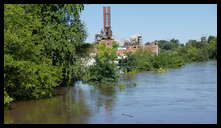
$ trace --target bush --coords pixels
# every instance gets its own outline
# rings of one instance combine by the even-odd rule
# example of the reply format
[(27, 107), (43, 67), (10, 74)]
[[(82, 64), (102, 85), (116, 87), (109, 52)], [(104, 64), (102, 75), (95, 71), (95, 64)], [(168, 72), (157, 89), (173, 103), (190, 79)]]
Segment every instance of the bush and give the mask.
[(145, 71), (156, 70), (163, 69), (174, 68), (179, 67), (185, 64), (185, 59), (181, 56), (179, 55), (177, 51), (173, 50), (160, 51), (162, 52), (158, 55), (155, 55), (147, 51), (143, 50), (139, 50), (134, 53), (128, 53), (126, 58), (120, 60), (120, 67), (125, 73), (136, 72)]
[(16, 100), (19, 99), (37, 99), (52, 96), (53, 92), (53, 88), (59, 85), (59, 83), (61, 71), (58, 67), (51, 66), (46, 63), (41, 64), (37, 64), (31, 61), (19, 61), (13, 60), (13, 58), (9, 55), (5, 55), (4, 62), (4, 85), (5, 89), (9, 96)]
[(131, 72), (135, 70), (136, 70), (136, 64), (137, 66), (136, 62), (137, 64), (135, 56), (131, 53), (126, 53), (126, 58), (123, 58), (119, 60), (119, 64), (118, 65), (122, 71), (126, 73)]
[(5, 90), (4, 88), (4, 108), (9, 108), (10, 101), (11, 103), (13, 101), (13, 97), (12, 99)]
[(118, 76), (117, 65), (113, 62), (116, 60), (117, 56), (116, 54), (117, 46), (116, 42), (113, 42), (111, 47), (107, 47), (104, 43), (101, 43), (97, 45), (97, 54), (95, 58), (96, 62), (94, 66), (93, 64), (89, 69), (89, 71), (88, 76), (86, 81), (91, 82), (89, 83), (97, 85), (101, 86), (105, 86), (113, 85), (118, 80)]

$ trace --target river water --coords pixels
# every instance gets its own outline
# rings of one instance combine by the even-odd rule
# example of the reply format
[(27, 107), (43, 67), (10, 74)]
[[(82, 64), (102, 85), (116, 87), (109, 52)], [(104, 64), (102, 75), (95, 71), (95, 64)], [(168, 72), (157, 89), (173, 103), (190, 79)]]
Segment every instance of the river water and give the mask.
[(149, 124), (147, 123), (156, 124), (186, 124), (184, 123), (193, 124), (217, 123), (217, 61), (209, 61), (207, 62), (189, 64), (177, 69), (172, 69), (165, 73), (149, 72), (144, 72), (125, 76), (121, 78), (120, 82), (126, 85), (126, 89), (112, 88), (108, 88), (102, 89), (79, 82), (73, 87), (60, 88), (57, 90), (58, 96), (52, 98), (46, 99), (26, 101), (20, 101), (12, 105), (12, 110), (4, 111), (4, 118), (6, 123), (84, 123), (140, 123)]

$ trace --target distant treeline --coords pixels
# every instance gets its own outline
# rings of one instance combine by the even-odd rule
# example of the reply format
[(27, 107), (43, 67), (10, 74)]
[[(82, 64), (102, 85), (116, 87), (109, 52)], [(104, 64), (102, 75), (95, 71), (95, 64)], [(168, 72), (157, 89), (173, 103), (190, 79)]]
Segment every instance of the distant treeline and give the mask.
[(159, 55), (155, 55), (147, 51), (143, 50), (139, 50), (133, 54), (131, 53), (127, 53), (127, 58), (121, 60), (119, 64), (122, 70), (126, 73), (131, 73), (143, 71), (158, 70), (163, 71), (161, 70), (166, 70), (170, 68), (174, 68), (179, 67), (187, 63), (201, 61), (206, 61), (212, 59), (214, 60), (217, 59), (217, 37), (215, 36), (211, 36), (207, 37), (202, 37), (200, 41), (193, 40), (189, 40), (186, 44), (180, 44), (178, 39), (173, 39), (169, 41), (163, 40), (159, 40), (157, 41), (159, 45), (160, 49), (160, 51)]

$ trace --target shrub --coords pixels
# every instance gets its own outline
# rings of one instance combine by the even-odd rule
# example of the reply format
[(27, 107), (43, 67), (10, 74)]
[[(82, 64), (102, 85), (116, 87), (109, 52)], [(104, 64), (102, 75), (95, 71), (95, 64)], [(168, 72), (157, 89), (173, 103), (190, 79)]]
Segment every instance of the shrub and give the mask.
[(4, 85), (6, 92), (7, 90), (8, 95), (14, 99), (37, 99), (52, 96), (53, 92), (53, 88), (59, 85), (59, 83), (61, 71), (58, 67), (48, 65), (47, 63), (39, 64), (37, 64), (31, 61), (19, 61), (13, 60), (13, 58), (9, 55), (5, 55), (4, 62)]
[(116, 60), (117, 56), (116, 54), (117, 46), (116, 42), (113, 42), (112, 46), (108, 47), (103, 43), (98, 44), (97, 47), (97, 54), (95, 58), (96, 62), (94, 66), (93, 64), (89, 69), (89, 74), (87, 78), (87, 81), (93, 84), (103, 86), (107, 85), (117, 82), (118, 78), (118, 76), (117, 65), (113, 62)]

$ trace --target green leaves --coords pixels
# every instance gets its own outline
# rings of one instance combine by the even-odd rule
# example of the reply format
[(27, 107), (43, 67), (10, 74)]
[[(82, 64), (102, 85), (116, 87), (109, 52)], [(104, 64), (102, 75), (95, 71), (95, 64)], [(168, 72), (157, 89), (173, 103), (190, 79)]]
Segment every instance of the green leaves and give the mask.
[(209, 36), (208, 38), (202, 37), (201, 41), (189, 40), (187, 44), (186, 45), (186, 49), (188, 58), (192, 61), (205, 61), (209, 59), (216, 59), (217, 55), (217, 38), (213, 36)]
[(175, 39), (171, 39), (170, 41), (162, 40), (157, 41), (159, 45), (159, 46), (161, 49), (170, 50), (180, 47), (179, 40)]
[(9, 107), (9, 103), (13, 101), (13, 97), (12, 99), (5, 90), (4, 88), (4, 108), (8, 108)]
[(19, 59), (27, 59), (32, 60), (38, 62), (39, 60), (37, 59), (40, 53), (41, 45), (36, 44), (40, 37), (34, 34), (33, 36), (33, 32), (38, 26), (39, 28), (39, 21), (36, 17), (31, 15), (30, 13), (26, 13), (24, 7), (23, 9), (23, 5), (5, 5), (6, 12), (5, 10), (4, 15), (4, 42), (4, 49), (5, 47), (4, 53), (6, 53), (14, 55), (14, 58)]
[[(15, 98), (16, 99), (28, 99), (32, 98), (36, 99), (50, 96), (53, 94), (52, 93), (51, 89), (59, 85), (60, 76), (61, 72), (60, 70), (54, 67), (47, 64), (35, 64), (34, 62), (28, 61), (20, 61), (12, 60), (12, 59), (5, 56), (6, 61), (12, 61), (10, 62), (5, 64), (4, 69), (4, 85), (6, 92), (10, 92), (10, 96)], [(42, 90), (51, 90), (44, 93), (40, 93), (38, 92)]]
[(91, 83), (96, 85), (103, 86), (116, 85), (113, 83), (117, 82), (118, 78), (117, 66), (118, 65), (114, 64), (114, 60), (115, 61), (117, 56), (116, 54), (117, 46), (116, 42), (113, 42), (111, 47), (107, 47), (104, 43), (101, 43), (97, 45), (97, 54), (95, 58), (96, 62), (96, 64), (91, 66), (89, 69), (89, 76), (87, 77), (87, 81)]
[[(76, 49), (81, 46), (86, 37), (87, 36), (83, 25), (80, 20), (80, 13), (83, 9), (83, 5), (73, 4), (26, 4), (22, 5), (18, 4), (10, 5), (12, 4), (5, 4), (4, 7), (4, 74), (5, 102), (7, 104), (12, 101), (9, 97), (11, 97), (15, 100), (20, 99), (35, 99), (52, 96), (53, 92), (53, 88), (61, 84), (62, 81), (78, 80), (81, 75), (81, 66), (80, 53), (76, 55)], [(83, 47), (81, 52), (84, 52)]]
[[(76, 49), (82, 45), (86, 37), (86, 33), (84, 27), (79, 18), (79, 14), (82, 10), (83, 9), (83, 5), (78, 5), (68, 4), (63, 5), (59, 4), (61, 5), (47, 5), (47, 7), (44, 6), (46, 5), (41, 5), (41, 12), (38, 13), (42, 17), (42, 21), (44, 21), (45, 26), (41, 31), (43, 38), (44, 49), (44, 53), (47, 57), (52, 59), (53, 64), (62, 67), (63, 72), (62, 76), (64, 81), (69, 81), (73, 79), (73, 77), (77, 77), (74, 69), (73, 66), (77, 66), (76, 63), (81, 54), (77, 53)], [(82, 51), (80, 52), (84, 52), (86, 51)]]
[[(169, 41), (163, 41), (165, 40), (158, 41), (162, 49), (158, 56), (154, 55), (151, 54), (146, 51), (142, 50), (139, 50), (132, 54), (130, 53), (127, 54), (127, 58), (120, 60), (119, 65), (122, 70), (126, 73), (144, 71), (154, 70), (158, 70), (172, 68), (176, 68), (181, 66), (187, 63), (197, 61), (205, 61), (209, 59), (216, 59), (217, 53), (217, 44), (216, 37), (212, 36), (209, 36), (209, 38), (202, 38), (202, 41), (190, 40), (187, 44), (182, 46), (180, 45), (178, 40), (173, 39)], [(171, 48), (167, 48), (168, 45)]]

